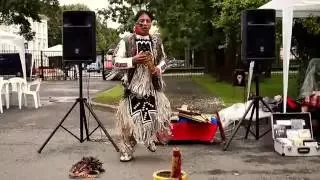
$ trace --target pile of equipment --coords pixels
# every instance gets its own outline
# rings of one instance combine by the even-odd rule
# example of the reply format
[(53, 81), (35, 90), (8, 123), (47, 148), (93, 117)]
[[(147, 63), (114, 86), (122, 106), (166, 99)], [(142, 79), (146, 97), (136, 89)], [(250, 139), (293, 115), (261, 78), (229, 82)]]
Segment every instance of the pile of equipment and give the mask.
[(188, 105), (182, 105), (178, 110), (176, 118), (172, 122), (172, 134), (171, 141), (186, 141), (205, 142), (210, 143), (215, 142), (216, 138), (216, 133), (219, 128), (220, 131), (221, 138), (224, 142), (225, 137), (221, 122), (218, 113), (212, 114), (201, 114), (200, 112), (196, 112), (188, 109)]

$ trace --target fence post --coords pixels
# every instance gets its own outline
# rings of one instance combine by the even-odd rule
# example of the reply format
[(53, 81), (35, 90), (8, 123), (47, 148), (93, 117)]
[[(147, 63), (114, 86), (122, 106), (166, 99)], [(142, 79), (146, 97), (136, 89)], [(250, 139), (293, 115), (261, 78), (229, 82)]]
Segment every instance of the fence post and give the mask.
[(106, 80), (105, 73), (104, 65), (105, 63), (105, 53), (103, 49), (102, 54), (102, 79), (105, 80)]
[(44, 75), (43, 64), (43, 53), (42, 49), (40, 54), (41, 58), (40, 56), (41, 64), (41, 73), (40, 77), (43, 79), (44, 79)]

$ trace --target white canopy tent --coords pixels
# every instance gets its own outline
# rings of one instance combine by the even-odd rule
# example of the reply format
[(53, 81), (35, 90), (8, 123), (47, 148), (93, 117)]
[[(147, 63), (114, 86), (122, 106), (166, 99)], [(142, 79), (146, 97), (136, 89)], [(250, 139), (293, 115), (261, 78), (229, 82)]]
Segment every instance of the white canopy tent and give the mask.
[(290, 54), (292, 34), (293, 19), (294, 17), (299, 18), (314, 16), (320, 16), (320, 0), (273, 0), (258, 8), (261, 9), (275, 9), (277, 17), (282, 17), (282, 22), (283, 48), (283, 90), (284, 108), (284, 112), (286, 112), (287, 104), (288, 83), (289, 67)]
[(18, 35), (2, 31), (0, 31), (0, 44), (10, 44), (14, 45), (18, 49), (21, 63), (23, 74), (23, 78), (26, 79), (26, 66), (25, 55), (24, 42), (24, 38)]
[(58, 56), (62, 56), (62, 54), (63, 48), (61, 44), (60, 44), (53, 46), (49, 48), (44, 49), (42, 50), (45, 56), (47, 57)]

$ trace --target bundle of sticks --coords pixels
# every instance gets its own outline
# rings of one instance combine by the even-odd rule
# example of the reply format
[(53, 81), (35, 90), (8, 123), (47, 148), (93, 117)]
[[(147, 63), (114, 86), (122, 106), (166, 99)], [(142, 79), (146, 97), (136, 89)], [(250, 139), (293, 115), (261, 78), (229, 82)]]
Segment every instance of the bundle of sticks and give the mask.
[(156, 67), (155, 66), (153, 54), (149, 51), (145, 51), (147, 52), (142, 52), (146, 55), (146, 59), (148, 60), (146, 60), (144, 65), (147, 66), (151, 73), (152, 73), (154, 72)]
[[(156, 68), (155, 61), (153, 54), (149, 51), (144, 52), (142, 53), (146, 55), (146, 59), (147, 59), (144, 64), (149, 70), (151, 74), (155, 72)], [(153, 85), (154, 85), (156, 89), (161, 89), (162, 87), (162, 83), (159, 77), (157, 76), (152, 75), (152, 79)]]
[(179, 180), (182, 180), (182, 170), (181, 168), (182, 164), (182, 160), (181, 153), (179, 149), (180, 148), (175, 148), (173, 149), (172, 160), (172, 165), (170, 177), (171, 178)]
[(191, 110), (188, 110), (188, 106), (186, 105), (182, 105), (181, 108), (177, 108), (177, 109), (179, 112), (178, 116), (179, 116), (190, 119), (191, 120), (203, 123), (208, 123), (210, 118), (210, 116), (206, 114), (202, 114), (199, 112)]
[(97, 178), (101, 173), (105, 172), (105, 171), (102, 166), (102, 162), (98, 159), (90, 156), (91, 157), (83, 157), (82, 160), (73, 165), (69, 172), (69, 177), (73, 179), (78, 178)]

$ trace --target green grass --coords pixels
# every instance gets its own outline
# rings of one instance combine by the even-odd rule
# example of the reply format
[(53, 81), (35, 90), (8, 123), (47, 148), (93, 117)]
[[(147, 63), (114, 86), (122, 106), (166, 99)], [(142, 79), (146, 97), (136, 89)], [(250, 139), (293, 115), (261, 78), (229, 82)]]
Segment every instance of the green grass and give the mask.
[[(248, 95), (246, 91), (243, 87), (235, 87), (228, 83), (224, 82), (217, 82), (215, 78), (207, 75), (200, 77), (193, 77), (193, 81), (198, 84), (207, 91), (213, 95), (222, 99), (227, 106), (231, 104), (240, 102), (244, 102), (244, 98)], [(264, 80), (260, 82), (260, 95), (264, 97), (267, 96), (272, 97), (276, 95), (283, 95), (283, 82), (282, 73), (277, 75), (272, 75), (272, 77), (268, 79), (264, 79)], [(297, 93), (296, 82), (296, 78), (296, 76), (289, 77), (289, 85), (288, 96), (295, 97)], [(254, 81), (251, 85), (251, 92), (255, 92), (255, 86)]]
[[(244, 97), (246, 97), (246, 90), (242, 87), (235, 87), (228, 83), (224, 82), (217, 82), (215, 78), (206, 74), (205, 76), (198, 76), (191, 78), (194, 82), (213, 95), (222, 99), (226, 105), (230, 105), (234, 103), (244, 102)], [(262, 80), (260, 84), (260, 95), (264, 97), (267, 96), (272, 97), (276, 95), (283, 95), (283, 87), (282, 74), (275, 74), (271, 78)], [(99, 93), (94, 97), (94, 101), (105, 104), (114, 104), (114, 105), (118, 104), (123, 95), (123, 87), (119, 84), (111, 89)], [(288, 96), (295, 98), (297, 94), (296, 81), (296, 75), (294, 75), (289, 77), (289, 85)], [(255, 85), (254, 82), (251, 86), (251, 92), (255, 92)]]
[(94, 101), (99, 103), (108, 104), (118, 104), (120, 100), (123, 95), (123, 88), (120, 84), (116, 85), (116, 86), (109, 90), (104, 91), (99, 93), (94, 97)]

